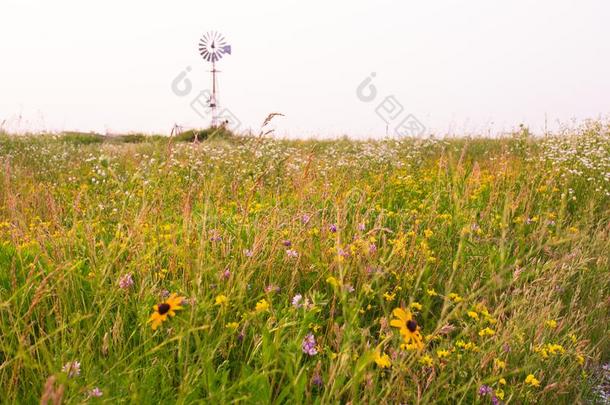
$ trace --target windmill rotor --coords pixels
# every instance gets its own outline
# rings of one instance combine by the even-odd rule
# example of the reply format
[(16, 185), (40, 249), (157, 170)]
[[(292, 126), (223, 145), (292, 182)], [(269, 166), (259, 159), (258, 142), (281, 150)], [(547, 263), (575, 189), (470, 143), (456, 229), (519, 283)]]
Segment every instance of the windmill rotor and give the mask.
[(226, 41), (225, 37), (217, 31), (210, 31), (203, 35), (199, 42), (199, 52), (205, 61), (214, 63), (220, 60), (224, 54), (231, 54), (231, 46)]

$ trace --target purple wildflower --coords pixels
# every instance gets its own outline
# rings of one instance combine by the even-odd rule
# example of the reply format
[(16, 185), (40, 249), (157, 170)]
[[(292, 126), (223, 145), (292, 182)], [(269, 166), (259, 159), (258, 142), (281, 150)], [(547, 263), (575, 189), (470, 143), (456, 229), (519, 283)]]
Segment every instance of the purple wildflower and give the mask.
[(133, 286), (134, 284), (133, 278), (131, 273), (128, 273), (124, 275), (119, 279), (119, 287), (122, 289), (126, 290)]
[(270, 284), (264, 288), (265, 293), (278, 293), (282, 290), (281, 289), (279, 286), (272, 284)]
[(303, 340), (302, 345), (302, 351), (310, 356), (315, 356), (318, 352), (316, 348), (316, 343), (314, 335), (312, 333), (308, 333)]
[(307, 214), (303, 214), (301, 220), (303, 224), (308, 224), (311, 218), (311, 216)]
[(493, 391), (492, 388), (486, 385), (481, 385), (479, 389), (479, 395), (484, 396), (486, 396), (492, 394)]
[(285, 247), (291, 247), (292, 245), (291, 241), (289, 240), (285, 240), (282, 242)]
[(290, 249), (286, 250), (286, 253), (289, 258), (297, 258), (299, 255), (297, 251), (293, 249)]
[(225, 270), (223, 272), (221, 277), (226, 280), (230, 278), (231, 274), (231, 273), (229, 268), (225, 268)]
[(81, 371), (80, 366), (80, 362), (76, 361), (72, 361), (65, 364), (62, 368), (62, 372), (66, 373), (67, 374), (69, 378), (77, 377), (80, 376)]
[(103, 392), (97, 387), (94, 388), (88, 392), (88, 397), (101, 397), (103, 396)]
[(493, 405), (503, 405), (504, 403), (498, 399), (495, 395), (493, 395), (491, 401)]
[(220, 234), (216, 229), (212, 229), (211, 232), (211, 234), (210, 241), (214, 242), (218, 242), (222, 240), (222, 238)]
[(349, 284), (345, 284), (343, 287), (345, 291), (348, 291), (346, 292), (351, 293), (355, 291), (354, 287), (353, 286)]
[(329, 227), (329, 231), (333, 233), (336, 233), (337, 232), (337, 228), (336, 224), (331, 224)]
[(359, 231), (364, 231), (366, 228), (365, 224), (363, 223), (359, 223), (358, 228)]
[(254, 254), (253, 250), (247, 249), (245, 250), (244, 251), (245, 256), (250, 258), (254, 256)]
[(302, 298), (303, 298), (301, 294), (296, 294), (292, 299), (292, 306), (296, 308), (300, 308), (302, 305), (301, 300), (302, 302)]
[(323, 382), (322, 377), (321, 377), (319, 372), (317, 370), (312, 377), (312, 380), (311, 380), (314, 385), (318, 387), (322, 387), (323, 386)]

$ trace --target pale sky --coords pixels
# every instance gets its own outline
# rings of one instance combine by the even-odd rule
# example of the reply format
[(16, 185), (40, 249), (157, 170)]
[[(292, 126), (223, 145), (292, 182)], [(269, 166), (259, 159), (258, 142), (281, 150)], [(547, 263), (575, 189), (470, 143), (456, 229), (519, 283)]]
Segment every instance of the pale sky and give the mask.
[[(403, 115), (412, 114), (426, 127), (426, 133), (445, 134), (497, 133), (525, 123), (538, 133), (544, 129), (545, 117), (550, 129), (560, 123), (610, 116), (610, 3), (606, 0), (510, 0), (364, 1), (354, 0), (186, 1), (116, 0), (94, 1), (73, 0), (0, 0), (0, 121), (7, 130), (25, 130), (169, 133), (175, 122), (188, 127), (205, 127), (209, 122), (192, 110), (190, 104), (200, 91), (210, 88), (210, 66), (198, 55), (197, 44), (202, 34), (212, 29), (224, 33), (234, 52), (219, 62), (220, 105), (229, 109), (241, 121), (241, 128), (257, 132), (264, 117), (272, 111), (286, 114), (275, 121), (278, 135), (291, 137), (336, 136), (372, 137), (385, 135), (387, 125), (374, 111), (383, 98), (392, 95), (404, 108)], [(172, 81), (188, 67), (193, 90), (188, 96), (177, 96), (171, 89)], [(373, 72), (377, 98), (365, 103), (356, 96), (356, 88)]]

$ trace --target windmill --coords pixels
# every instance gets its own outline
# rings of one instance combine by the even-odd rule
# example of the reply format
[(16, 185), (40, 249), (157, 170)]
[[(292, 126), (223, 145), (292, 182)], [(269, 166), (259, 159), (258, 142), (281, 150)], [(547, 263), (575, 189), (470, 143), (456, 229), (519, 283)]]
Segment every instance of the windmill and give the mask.
[(220, 118), (217, 113), (218, 109), (217, 84), (216, 73), (220, 73), (216, 69), (216, 62), (220, 60), (225, 54), (231, 54), (231, 46), (226, 41), (225, 37), (217, 31), (209, 31), (203, 35), (199, 42), (199, 52), (205, 61), (212, 63), (212, 91), (208, 101), (208, 105), (212, 114), (212, 119), (211, 126), (216, 127)]

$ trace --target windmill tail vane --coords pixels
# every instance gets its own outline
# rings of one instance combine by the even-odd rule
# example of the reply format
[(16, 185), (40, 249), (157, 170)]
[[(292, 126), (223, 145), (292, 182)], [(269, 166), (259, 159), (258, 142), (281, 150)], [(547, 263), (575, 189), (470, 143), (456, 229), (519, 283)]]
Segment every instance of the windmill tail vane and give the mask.
[(216, 75), (219, 71), (216, 70), (216, 63), (226, 54), (231, 55), (232, 49), (223, 35), (216, 31), (209, 31), (203, 35), (199, 42), (199, 53), (205, 61), (212, 63), (212, 91), (208, 102), (212, 115), (212, 119), (211, 126), (215, 127), (218, 125), (219, 119), (217, 111), (218, 111), (217, 82)]

